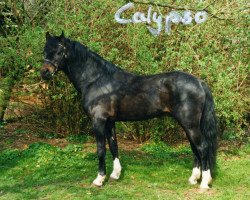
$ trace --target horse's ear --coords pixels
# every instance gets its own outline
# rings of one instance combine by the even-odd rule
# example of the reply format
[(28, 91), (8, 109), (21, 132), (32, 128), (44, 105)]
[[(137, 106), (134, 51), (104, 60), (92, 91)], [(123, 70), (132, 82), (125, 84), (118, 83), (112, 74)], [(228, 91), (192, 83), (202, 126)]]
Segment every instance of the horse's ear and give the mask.
[(60, 36), (61, 39), (65, 38), (64, 33), (64, 32), (63, 30)]
[(47, 30), (46, 35), (46, 40), (48, 40), (51, 36), (49, 32)]

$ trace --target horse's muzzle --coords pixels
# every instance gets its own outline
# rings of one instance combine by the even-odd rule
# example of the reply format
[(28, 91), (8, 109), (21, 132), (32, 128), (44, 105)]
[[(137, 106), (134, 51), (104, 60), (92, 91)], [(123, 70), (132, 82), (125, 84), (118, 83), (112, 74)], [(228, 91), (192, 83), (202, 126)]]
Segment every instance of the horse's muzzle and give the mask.
[(47, 80), (53, 79), (52, 78), (56, 70), (55, 67), (52, 66), (52, 65), (45, 63), (42, 68), (40, 72), (42, 79)]

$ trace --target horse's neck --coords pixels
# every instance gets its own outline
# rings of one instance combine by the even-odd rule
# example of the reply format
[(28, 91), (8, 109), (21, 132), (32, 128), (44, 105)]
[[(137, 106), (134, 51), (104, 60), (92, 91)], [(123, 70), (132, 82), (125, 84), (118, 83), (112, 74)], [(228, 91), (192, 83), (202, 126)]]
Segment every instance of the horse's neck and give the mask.
[[(105, 78), (105, 76), (109, 76), (111, 75), (109, 74), (118, 69), (115, 69), (117, 68), (100, 57), (96, 54), (90, 51), (85, 47), (80, 45), (80, 44), (75, 42), (71, 47), (75, 49), (71, 49), (73, 53), (69, 58), (68, 66), (66, 68), (65, 72), (68, 77), (78, 91), (79, 92), (84, 93), (89, 86), (90, 85), (96, 82), (100, 78)], [(107, 62), (108, 64), (110, 66), (107, 66)]]

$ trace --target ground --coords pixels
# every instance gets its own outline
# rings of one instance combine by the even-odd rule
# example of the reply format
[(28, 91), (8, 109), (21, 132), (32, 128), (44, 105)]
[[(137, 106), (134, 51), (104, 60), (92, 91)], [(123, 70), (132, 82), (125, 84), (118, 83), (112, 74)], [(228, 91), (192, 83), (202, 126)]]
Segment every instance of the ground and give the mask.
[[(250, 172), (249, 168), (250, 164), (250, 148), (248, 144), (231, 141), (220, 141), (220, 147), (218, 153), (217, 174), (211, 189), (205, 192), (201, 192), (198, 187), (189, 185), (187, 180), (191, 173), (192, 163), (192, 153), (187, 143), (183, 143), (173, 146), (169, 146), (164, 143), (158, 143), (148, 142), (144, 145), (118, 137), (121, 162), (123, 169), (122, 175), (120, 180), (116, 181), (107, 180), (104, 186), (100, 188), (93, 187), (91, 183), (97, 175), (97, 162), (95, 146), (95, 142), (92, 137), (80, 136), (74, 136), (66, 138), (56, 138), (52, 135), (45, 135), (42, 137), (23, 129), (21, 124), (16, 123), (4, 129), (0, 130), (0, 199), (12, 200), (19, 199), (135, 199), (250, 199)], [(107, 170), (109, 175), (112, 170), (112, 160), (109, 152), (107, 155)]]

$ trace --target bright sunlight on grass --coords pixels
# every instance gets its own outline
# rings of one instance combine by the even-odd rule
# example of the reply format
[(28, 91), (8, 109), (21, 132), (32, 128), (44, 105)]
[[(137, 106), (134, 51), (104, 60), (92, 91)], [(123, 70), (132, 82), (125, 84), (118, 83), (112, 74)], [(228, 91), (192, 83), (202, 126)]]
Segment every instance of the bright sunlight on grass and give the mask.
[[(176, 148), (170, 147), (162, 143), (156, 144), (148, 144), (134, 150), (121, 150), (121, 160), (123, 168), (122, 178), (118, 181), (107, 180), (105, 184), (102, 188), (97, 188), (90, 185), (96, 175), (97, 158), (95, 153), (86, 151), (84, 145), (69, 144), (66, 148), (55, 147), (45, 143), (34, 143), (24, 150), (7, 149), (0, 154), (0, 199), (12, 200), (13, 199), (221, 199), (249, 199), (250, 178), (249, 169), (250, 163), (249, 154), (250, 150), (249, 145), (240, 150), (236, 149), (228, 151), (220, 151), (218, 157), (218, 167), (216, 179), (211, 190), (205, 193), (200, 193), (197, 186), (190, 186), (187, 181), (191, 172), (192, 164), (192, 154), (189, 147), (183, 146)], [(108, 173), (111, 173), (112, 164), (110, 154), (107, 154), (107, 161)]]

